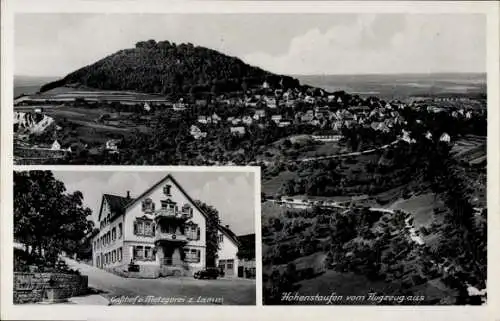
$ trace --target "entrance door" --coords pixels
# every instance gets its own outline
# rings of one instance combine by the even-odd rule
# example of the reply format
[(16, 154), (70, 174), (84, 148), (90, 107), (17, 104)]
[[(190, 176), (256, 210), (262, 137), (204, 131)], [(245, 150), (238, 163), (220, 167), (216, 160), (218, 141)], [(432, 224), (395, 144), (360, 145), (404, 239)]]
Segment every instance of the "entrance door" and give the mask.
[(233, 276), (235, 275), (234, 264), (234, 260), (226, 260), (225, 269), (225, 275), (228, 276)]

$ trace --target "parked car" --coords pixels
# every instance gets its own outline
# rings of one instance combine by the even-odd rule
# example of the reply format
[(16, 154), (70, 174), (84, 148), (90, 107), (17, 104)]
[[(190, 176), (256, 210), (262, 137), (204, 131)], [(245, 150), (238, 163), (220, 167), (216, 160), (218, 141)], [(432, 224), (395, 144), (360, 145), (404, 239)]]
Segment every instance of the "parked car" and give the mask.
[(216, 279), (221, 276), (221, 272), (220, 269), (216, 268), (206, 268), (208, 269), (198, 271), (194, 273), (194, 278), (201, 279)]

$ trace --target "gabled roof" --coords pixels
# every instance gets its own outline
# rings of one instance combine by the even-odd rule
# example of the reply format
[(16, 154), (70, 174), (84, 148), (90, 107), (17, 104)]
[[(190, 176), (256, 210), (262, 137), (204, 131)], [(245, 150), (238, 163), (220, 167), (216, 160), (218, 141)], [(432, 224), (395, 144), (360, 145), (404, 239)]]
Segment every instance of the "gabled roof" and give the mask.
[(234, 232), (233, 232), (227, 227), (220, 225), (219, 226), (219, 230), (225, 235), (233, 241), (238, 247), (240, 246), (240, 242), (238, 239), (238, 238)]
[(103, 197), (101, 203), (98, 220), (100, 221), (101, 217), (102, 209), (105, 199), (110, 209), (110, 211), (114, 214), (119, 214), (123, 213), (128, 203), (129, 203), (133, 200), (130, 198), (125, 197), (109, 194), (103, 194)]
[[(108, 194), (104, 194), (99, 213), (99, 217), (98, 220), (100, 220), (102, 209), (104, 202), (105, 196), (107, 201), (110, 199), (115, 198), (113, 201), (118, 214), (123, 214), (127, 212), (125, 211), (134, 205), (141, 199), (161, 184), (167, 180), (170, 179), (172, 182), (181, 192), (194, 207), (207, 219), (207, 215), (198, 207), (194, 201), (186, 192), (182, 187), (175, 179), (171, 174), (166, 175), (166, 176), (151, 187), (136, 198), (134, 199), (127, 199), (129, 198)], [(112, 205), (110, 204), (111, 208), (113, 209)], [(127, 200), (125, 203), (124, 199)], [(121, 200), (117, 199), (120, 198)]]

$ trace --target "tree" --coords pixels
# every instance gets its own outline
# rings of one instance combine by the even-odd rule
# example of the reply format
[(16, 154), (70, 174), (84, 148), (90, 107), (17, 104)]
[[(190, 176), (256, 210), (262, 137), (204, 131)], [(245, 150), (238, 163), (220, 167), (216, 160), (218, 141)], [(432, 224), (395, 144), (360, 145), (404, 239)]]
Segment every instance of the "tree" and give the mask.
[(56, 180), (51, 171), (27, 171), (14, 173), (14, 236), (15, 240), (29, 246), (31, 256), (44, 257), (48, 264), (54, 264), (62, 250), (71, 253), (75, 253), (85, 235), (93, 229), (93, 222), (87, 219), (91, 214), (91, 210), (83, 205), (83, 196), (81, 192), (77, 191), (71, 194), (67, 193), (63, 182)]
[(200, 208), (207, 216), (206, 227), (206, 266), (215, 266), (215, 261), (217, 257), (217, 253), (219, 249), (218, 234), (219, 227), (220, 223), (219, 212), (213, 207), (203, 202), (196, 200), (195, 202), (196, 206)]

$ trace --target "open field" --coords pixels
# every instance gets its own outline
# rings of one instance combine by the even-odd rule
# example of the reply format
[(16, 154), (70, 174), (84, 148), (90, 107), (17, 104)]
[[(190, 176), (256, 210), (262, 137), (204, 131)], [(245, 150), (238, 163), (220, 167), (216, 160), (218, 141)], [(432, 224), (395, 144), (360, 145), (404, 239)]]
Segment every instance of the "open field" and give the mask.
[[(373, 281), (362, 275), (351, 273), (343, 273), (330, 270), (317, 277), (308, 280), (304, 280), (298, 283), (299, 286), (298, 293), (304, 295), (318, 294), (328, 296), (335, 292), (335, 295), (342, 296), (343, 299), (331, 304), (360, 304), (364, 305), (377, 303), (375, 299), (370, 299), (369, 293), (375, 293), (383, 295), (390, 293), (396, 296), (404, 295), (400, 291), (402, 285), (397, 282), (390, 283), (382, 281)], [(456, 293), (437, 280), (430, 280), (424, 284), (411, 288), (412, 296), (424, 296), (425, 300), (438, 303), (440, 302), (445, 303), (447, 298), (452, 298)], [(418, 304), (418, 302), (404, 301), (403, 304)], [(384, 301), (382, 304), (391, 304), (391, 302)], [(352, 297), (348, 298), (350, 296), (357, 296), (356, 298)]]
[(411, 213), (414, 219), (414, 224), (416, 228), (423, 226), (429, 226), (432, 222), (434, 209), (439, 205), (444, 206), (444, 204), (436, 198), (435, 194), (431, 193), (427, 193), (416, 196), (413, 196), (408, 199), (400, 199), (390, 205), (390, 209), (398, 210), (402, 210), (406, 212)]
[(266, 194), (267, 195), (275, 195), (280, 189), (283, 184), (290, 179), (294, 178), (298, 175), (294, 172), (286, 171), (282, 171), (278, 175), (265, 180), (263, 178), (261, 186), (261, 192)]
[(114, 102), (135, 103), (152, 102), (165, 103), (170, 101), (164, 96), (153, 94), (148, 94), (129, 91), (120, 91), (104, 90), (89, 88), (58, 87), (43, 93), (31, 94), (22, 98), (34, 101), (73, 101), (77, 99), (84, 99), (88, 101), (101, 101)]

